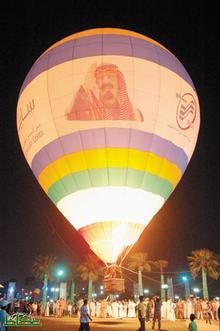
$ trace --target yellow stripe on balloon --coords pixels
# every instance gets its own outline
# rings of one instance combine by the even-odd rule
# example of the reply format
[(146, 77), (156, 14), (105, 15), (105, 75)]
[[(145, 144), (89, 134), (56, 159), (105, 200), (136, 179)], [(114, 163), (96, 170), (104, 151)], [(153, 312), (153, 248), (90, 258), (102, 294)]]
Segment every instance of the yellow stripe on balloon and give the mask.
[(60, 158), (49, 165), (41, 172), (38, 179), (40, 184), (47, 193), (50, 186), (62, 178), (70, 174), (91, 169), (104, 168), (129, 168), (147, 172), (168, 180), (175, 188), (181, 177), (181, 171), (176, 164), (172, 163), (166, 159), (147, 152), (138, 151), (133, 149), (109, 148), (105, 148), (101, 149), (97, 149), (81, 151), (76, 153), (70, 154)]
[(44, 54), (48, 52), (50, 50), (60, 45), (64, 44), (64, 43), (72, 40), (95, 35), (106, 34), (122, 35), (130, 37), (135, 37), (140, 39), (145, 40), (153, 44), (165, 49), (170, 52), (169, 50), (164, 47), (164, 46), (152, 39), (139, 33), (131, 31), (132, 30), (127, 30), (115, 28), (96, 28), (94, 29), (90, 29), (80, 32), (71, 35), (61, 40), (54, 44), (44, 52)]

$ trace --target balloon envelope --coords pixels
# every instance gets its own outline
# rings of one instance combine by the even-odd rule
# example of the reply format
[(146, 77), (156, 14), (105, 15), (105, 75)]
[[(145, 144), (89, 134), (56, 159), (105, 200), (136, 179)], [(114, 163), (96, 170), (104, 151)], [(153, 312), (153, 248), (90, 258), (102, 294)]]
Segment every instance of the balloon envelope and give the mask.
[(135, 32), (112, 28), (88, 30), (74, 34), (56, 43), (41, 55), (34, 64), (23, 83), (20, 93), (17, 108), (17, 128), (20, 141), (25, 157), (42, 188), (72, 225), (80, 232), (95, 253), (106, 263), (114, 263), (123, 250), (136, 242), (145, 227), (166, 201), (180, 180), (188, 164), (194, 150), (199, 130), (200, 119), (198, 98), (192, 80), (179, 60), (168, 50), (156, 41)]

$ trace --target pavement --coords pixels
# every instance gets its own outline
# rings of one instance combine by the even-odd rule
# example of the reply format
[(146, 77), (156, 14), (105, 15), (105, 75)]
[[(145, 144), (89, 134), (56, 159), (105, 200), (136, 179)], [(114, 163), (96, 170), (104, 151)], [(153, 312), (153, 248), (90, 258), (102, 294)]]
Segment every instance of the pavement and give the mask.
[[(61, 331), (78, 331), (79, 327), (79, 319), (74, 317), (75, 318), (64, 317), (60, 318), (50, 317), (41, 317), (42, 326), (28, 327), (13, 327), (8, 329), (11, 331), (54, 331), (52, 330)], [(104, 319), (100, 318), (94, 318), (92, 322), (90, 322), (90, 331), (122, 331), (120, 330), (128, 331), (137, 331), (139, 327), (139, 322), (137, 318), (130, 318), (118, 319), (108, 318)], [(187, 320), (176, 320), (175, 322), (171, 322), (166, 320), (162, 320), (161, 325), (161, 331), (186, 331), (189, 321)], [(205, 323), (205, 321), (196, 320), (198, 331), (220, 331), (220, 325), (219, 321), (215, 321), (210, 325)], [(152, 329), (152, 323), (147, 321), (145, 331), (148, 331)], [(156, 324), (155, 330), (157, 330), (157, 326)]]

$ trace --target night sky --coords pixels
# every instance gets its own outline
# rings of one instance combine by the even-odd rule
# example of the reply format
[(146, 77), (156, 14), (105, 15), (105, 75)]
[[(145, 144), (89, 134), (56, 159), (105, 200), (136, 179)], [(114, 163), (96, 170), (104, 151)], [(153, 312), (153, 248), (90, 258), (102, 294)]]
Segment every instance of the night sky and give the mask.
[[(36, 256), (40, 254), (56, 255), (62, 261), (81, 261), (89, 249), (87, 245), (78, 235), (45, 194), (34, 177), (23, 155), (18, 139), (16, 127), (16, 106), (21, 85), (32, 65), (43, 52), (54, 43), (69, 35), (86, 29), (100, 27), (116, 27), (136, 31), (156, 40), (170, 50), (183, 64), (194, 82), (200, 102), (201, 123), (198, 141), (193, 156), (179, 184), (168, 200), (143, 233), (133, 249), (148, 252), (150, 259), (165, 259), (169, 261), (168, 271), (187, 271), (187, 257), (196, 248), (209, 248), (220, 255), (220, 195), (219, 191), (220, 177), (219, 122), (220, 118), (219, 99), (219, 82), (217, 71), (219, 64), (219, 37), (215, 7), (205, 8), (204, 2), (162, 1), (126, 1), (126, 5), (121, 1), (103, 1), (81, 0), (79, 1), (27, 1), (8, 1), (0, 4), (1, 42), (1, 81), (0, 85), (1, 119), (1, 162), (0, 265), (0, 281), (16, 278), (19, 284), (23, 284), (25, 277), (31, 276), (31, 266)], [(219, 281), (214, 283), (210, 280), (211, 285), (220, 288)]]

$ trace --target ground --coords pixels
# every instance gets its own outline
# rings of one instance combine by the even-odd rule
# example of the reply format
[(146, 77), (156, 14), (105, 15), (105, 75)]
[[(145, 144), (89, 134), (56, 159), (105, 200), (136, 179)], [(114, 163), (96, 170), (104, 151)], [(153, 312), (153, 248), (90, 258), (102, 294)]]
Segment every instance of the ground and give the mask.
[[(78, 318), (62, 318), (46, 317), (41, 318), (42, 322), (42, 327), (27, 327), (23, 328), (19, 327), (14, 327), (8, 330), (13, 331), (33, 331), (31, 330), (40, 331), (50, 331), (54, 330), (59, 331), (78, 331), (79, 326), (79, 322)], [(109, 318), (108, 319), (94, 318), (90, 325), (91, 331), (122, 331), (120, 330), (129, 331), (136, 331), (139, 327), (139, 323), (136, 318), (132, 319), (126, 318), (122, 320)], [(176, 322), (172, 322), (164, 320), (162, 320), (161, 327), (161, 331), (186, 331), (187, 329), (188, 321), (183, 321), (177, 320)], [(219, 321), (215, 321), (212, 325), (207, 325), (204, 321), (200, 321), (196, 320), (198, 327), (198, 331), (220, 331), (220, 326)], [(149, 321), (146, 325), (146, 331), (151, 330), (152, 325)], [(157, 331), (157, 325), (155, 329)]]

